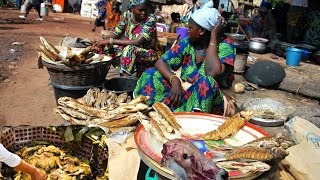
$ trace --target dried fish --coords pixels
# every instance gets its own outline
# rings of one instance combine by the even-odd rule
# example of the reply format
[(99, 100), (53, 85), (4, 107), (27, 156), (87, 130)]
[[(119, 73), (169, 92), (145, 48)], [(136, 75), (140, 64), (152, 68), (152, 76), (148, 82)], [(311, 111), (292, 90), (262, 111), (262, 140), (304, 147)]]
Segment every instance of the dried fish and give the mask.
[(169, 123), (173, 128), (177, 130), (181, 129), (181, 126), (178, 124), (176, 119), (174, 115), (169, 108), (170, 107), (167, 107), (164, 103), (160, 102), (155, 102), (157, 103), (154, 103), (152, 107), (154, 108), (156, 112), (160, 114), (165, 120), (169, 122)]
[(146, 103), (148, 99), (149, 101), (150, 97), (148, 96), (139, 95), (139, 96), (127, 103), (130, 104), (135, 104), (142, 103)]
[(107, 120), (107, 121), (98, 122), (97, 124), (101, 126), (110, 127), (123, 127), (130, 126), (138, 122), (138, 119), (136, 115), (134, 114), (129, 116), (128, 116), (124, 118), (116, 120), (117, 121), (111, 121), (111, 122)]
[(60, 105), (69, 107), (77, 110), (83, 113), (87, 113), (91, 115), (89, 116), (100, 116), (101, 113), (106, 113), (106, 111), (104, 110), (99, 109), (94, 107), (90, 107), (84, 104), (83, 104), (76, 100), (70, 97), (60, 97), (58, 100), (58, 104)]
[(82, 121), (75, 118), (67, 114), (66, 114), (60, 110), (58, 109), (54, 109), (54, 113), (58, 115), (64, 119), (65, 120), (73, 124), (82, 125), (88, 125), (88, 123), (87, 122), (82, 120)]
[(222, 161), (224, 162), (218, 162), (217, 165), (222, 168), (226, 169), (228, 171), (232, 170), (236, 170), (240, 172), (246, 176), (249, 176), (254, 174), (258, 172), (264, 172), (270, 170), (271, 167), (267, 164), (263, 162), (259, 161), (247, 162), (227, 161)]
[(232, 150), (232, 152), (226, 154), (226, 159), (230, 160), (247, 159), (263, 161), (267, 161), (275, 159), (279, 159), (281, 160), (285, 158), (288, 154), (286, 151), (281, 148), (274, 148), (268, 149), (257, 147), (252, 146), (248, 146), (246, 147), (242, 147)]
[(103, 110), (104, 109), (107, 108), (107, 104), (108, 106), (107, 101), (109, 97), (109, 96), (108, 92), (104, 89), (102, 91), (101, 89), (100, 95), (101, 93), (100, 106)]
[(42, 44), (45, 48), (53, 53), (58, 54), (60, 53), (60, 51), (54, 47), (54, 46), (49, 43), (41, 36), (40, 35), (40, 40)]
[(135, 126), (130, 126), (126, 127), (110, 127), (109, 130), (113, 133), (119, 132), (122, 131), (131, 132), (135, 131), (137, 127)]
[(52, 52), (45, 48), (44, 46), (40, 45), (39, 47), (41, 51), (42, 52), (44, 53), (47, 58), (48, 56), (48, 60), (57, 61), (61, 61), (62, 59), (59, 55)]
[(242, 111), (238, 113), (237, 113), (231, 117), (226, 120), (225, 122), (216, 129), (212, 131), (200, 136), (201, 137), (192, 137), (196, 139), (211, 140), (217, 140), (222, 139), (222, 140), (234, 135), (235, 134), (253, 117), (253, 112), (251, 111)]
[(57, 109), (77, 119), (82, 120), (89, 120), (90, 118), (90, 114), (86, 113), (86, 114), (67, 107), (59, 106), (58, 105)]
[(107, 101), (108, 106), (115, 103), (117, 99), (117, 94), (116, 96), (115, 92), (109, 92), (108, 96), (109, 94), (109, 97)]
[(167, 132), (172, 133), (173, 133), (174, 130), (172, 126), (170, 126), (170, 124), (156, 112), (155, 111), (151, 111), (150, 113), (149, 111), (149, 117), (150, 115), (151, 119), (155, 120), (160, 126), (164, 126), (163, 127)]
[(96, 91), (100, 91), (99, 88), (90, 88), (87, 92), (85, 96), (84, 97), (85, 104), (89, 106), (94, 106), (95, 101), (96, 101), (95, 97)]
[(128, 94), (127, 93), (123, 93), (119, 95), (116, 100), (116, 104), (118, 104), (119, 105), (127, 100)]
[(137, 112), (136, 115), (141, 124), (143, 125), (146, 130), (152, 134), (153, 134), (153, 135), (159, 142), (164, 144), (165, 143), (169, 140), (162, 136), (161, 136), (157, 129), (151, 125), (151, 124), (148, 117), (141, 113), (142, 112)]

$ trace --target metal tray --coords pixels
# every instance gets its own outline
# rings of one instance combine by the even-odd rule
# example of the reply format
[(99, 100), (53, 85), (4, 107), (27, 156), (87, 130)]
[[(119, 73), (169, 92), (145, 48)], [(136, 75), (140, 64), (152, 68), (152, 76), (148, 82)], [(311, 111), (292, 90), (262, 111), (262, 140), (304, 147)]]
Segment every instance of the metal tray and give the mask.
[(242, 104), (241, 109), (244, 110), (253, 110), (254, 112), (254, 116), (250, 121), (251, 123), (262, 126), (266, 126), (271, 127), (280, 126), (284, 124), (288, 118), (289, 115), (295, 111), (295, 108), (291, 105), (290, 104), (278, 101), (268, 98), (254, 98)]

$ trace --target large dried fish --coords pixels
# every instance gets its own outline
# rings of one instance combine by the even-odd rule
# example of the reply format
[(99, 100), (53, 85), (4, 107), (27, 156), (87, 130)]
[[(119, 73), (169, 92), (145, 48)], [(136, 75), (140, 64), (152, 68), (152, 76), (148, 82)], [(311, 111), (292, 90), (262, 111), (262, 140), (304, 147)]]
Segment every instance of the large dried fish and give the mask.
[(174, 115), (169, 108), (170, 107), (167, 107), (164, 103), (160, 102), (155, 102), (157, 103), (154, 103), (152, 107), (154, 108), (156, 112), (160, 114), (165, 120), (169, 122), (169, 123), (173, 128), (177, 130), (181, 129), (181, 126), (178, 124), (176, 119)]
[(43, 37), (40, 36), (40, 40), (42, 44), (45, 48), (53, 53), (58, 54), (60, 53), (60, 51), (52, 45), (46, 41)]
[(269, 149), (251, 146), (246, 146), (248, 147), (241, 147), (233, 150), (225, 155), (226, 159), (230, 160), (247, 159), (263, 161), (267, 161), (275, 159), (279, 159), (281, 160), (285, 158), (288, 154), (288, 152), (287, 152), (281, 148), (274, 147), (274, 148)]
[(155, 139), (159, 141), (159, 142), (164, 144), (165, 143), (169, 140), (162, 136), (161, 136), (159, 132), (156, 128), (152, 126), (150, 122), (148, 117), (140, 112), (138, 112), (135, 114), (140, 122), (148, 132), (150, 132), (155, 138)]
[(66, 106), (77, 110), (83, 113), (88, 113), (92, 116), (100, 116), (101, 113), (106, 113), (106, 111), (93, 107), (90, 107), (84, 104), (83, 104), (76, 100), (70, 97), (60, 97), (58, 100), (58, 104), (62, 106)]
[(58, 109), (54, 109), (54, 113), (61, 117), (65, 120), (73, 124), (84, 125), (88, 125), (88, 122), (87, 121), (79, 120), (67, 114), (66, 114), (62, 111)]
[(172, 126), (170, 126), (170, 124), (156, 112), (155, 111), (151, 111), (150, 113), (149, 111), (149, 116), (154, 120), (168, 132), (171, 133), (173, 133), (174, 130)]
[(89, 114), (82, 113), (73, 109), (67, 107), (59, 106), (58, 105), (57, 109), (77, 119), (82, 120), (86, 120), (90, 119), (90, 118)]
[(48, 58), (48, 60), (55, 61), (61, 61), (62, 59), (59, 55), (52, 52), (45, 48), (44, 46), (40, 45), (39, 47), (42, 53), (43, 52), (47, 58), (46, 59)]
[(101, 126), (110, 127), (123, 127), (130, 126), (138, 122), (138, 119), (136, 115), (134, 114), (129, 116), (128, 116), (124, 118), (116, 120), (117, 121), (107, 121), (109, 120), (102, 122), (98, 122), (97, 124)]
[(217, 140), (222, 139), (222, 140), (234, 135), (235, 134), (253, 117), (253, 112), (251, 111), (242, 111), (238, 113), (229, 118), (221, 125), (216, 129), (212, 131), (200, 136), (201, 137), (194, 137), (195, 139), (210, 140)]

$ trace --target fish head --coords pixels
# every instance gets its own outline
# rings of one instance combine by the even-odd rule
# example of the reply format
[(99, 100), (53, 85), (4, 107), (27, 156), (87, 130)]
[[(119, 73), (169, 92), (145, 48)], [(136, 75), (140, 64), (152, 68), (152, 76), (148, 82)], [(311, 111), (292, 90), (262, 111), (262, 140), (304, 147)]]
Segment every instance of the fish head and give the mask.
[(228, 178), (228, 173), (221, 169), (210, 159), (200, 152), (196, 146), (189, 141), (187, 141), (180, 139), (173, 139), (168, 141), (163, 145), (163, 149), (161, 152), (163, 157), (162, 160), (163, 164), (173, 171), (175, 175), (181, 179), (185, 178), (185, 175), (191, 179), (195, 179), (197, 178), (204, 179), (207, 177), (220, 177), (222, 180), (226, 175)]

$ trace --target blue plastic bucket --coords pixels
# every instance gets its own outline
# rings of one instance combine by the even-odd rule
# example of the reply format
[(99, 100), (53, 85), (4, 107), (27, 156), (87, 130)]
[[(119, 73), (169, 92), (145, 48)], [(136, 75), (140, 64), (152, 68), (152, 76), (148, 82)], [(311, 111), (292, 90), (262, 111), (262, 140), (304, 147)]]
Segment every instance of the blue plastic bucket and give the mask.
[(295, 48), (290, 47), (286, 49), (286, 64), (290, 66), (299, 66), (301, 59), (303, 50)]
[(190, 29), (183, 27), (176, 27), (176, 33), (179, 34), (180, 34), (179, 40), (181, 40), (188, 36), (188, 30)]

